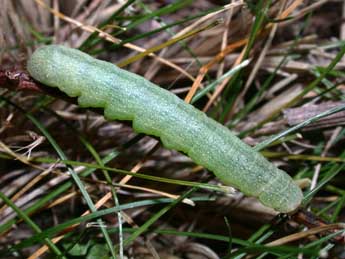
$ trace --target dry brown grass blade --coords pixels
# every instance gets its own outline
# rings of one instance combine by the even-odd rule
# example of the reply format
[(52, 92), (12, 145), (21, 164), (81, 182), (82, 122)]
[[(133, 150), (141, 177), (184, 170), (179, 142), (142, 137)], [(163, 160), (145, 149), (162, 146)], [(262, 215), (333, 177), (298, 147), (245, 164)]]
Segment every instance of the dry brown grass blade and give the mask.
[[(185, 33), (178, 37), (174, 37), (171, 39), (163, 43), (156, 46), (150, 48), (145, 51), (138, 54), (116, 64), (120, 67), (123, 67), (136, 61), (152, 53), (167, 47), (190, 37), (192, 37), (205, 30), (212, 28), (220, 23), (219, 21), (216, 21), (212, 23), (192, 31)], [(192, 78), (192, 82), (196, 79)]]
[[(266, 56), (268, 51), (271, 46), (272, 42), (278, 28), (279, 24), (280, 23), (274, 23), (272, 27), (268, 37), (262, 50), (249, 75), (248, 79), (245, 84), (243, 89), (236, 99), (234, 103), (233, 107), (230, 111), (227, 117), (231, 116), (234, 112), (236, 107), (237, 107), (239, 102), (243, 99), (247, 92), (250, 86), (254, 80), (256, 75), (260, 68)], [(280, 9), (278, 13), (278, 18), (286, 5), (287, 0), (282, 0), (282, 3)]]
[[(201, 17), (191, 24), (184, 28), (173, 36), (172, 39), (178, 38), (194, 30), (203, 24), (203, 23), (213, 21), (211, 20), (216, 18), (214, 17), (220, 14), (224, 12), (228, 12), (232, 13), (235, 8), (239, 8), (244, 4), (242, 0), (225, 5), (221, 10), (219, 10), (211, 13)], [(160, 68), (158, 67), (159, 63), (157, 62), (153, 62), (145, 75), (146, 78), (151, 79), (152, 79), (157, 72)], [(160, 56), (164, 56), (167, 51), (169, 50), (165, 49), (160, 54)], [(180, 76), (180, 75), (176, 77), (175, 78), (174, 82), (176, 82)], [(195, 59), (191, 59), (193, 60), (190, 65), (194, 62), (195, 62)], [(171, 54), (168, 56), (172, 57), (175, 55)], [(171, 58), (169, 59), (172, 63), (173, 62)], [(223, 47), (225, 48), (227, 44)], [(228, 25), (223, 24), (226, 26)], [(194, 72), (189, 72), (192, 73)]]
[[(115, 184), (113, 185), (117, 188), (126, 188), (136, 190), (138, 190), (154, 194), (172, 199), (177, 199), (181, 196), (166, 192), (150, 188), (126, 184), (124, 184), (118, 183), (120, 184)], [(195, 204), (191, 199), (185, 198), (182, 202), (186, 204), (191, 206), (195, 206)], [(98, 180), (90, 180), (90, 182), (95, 183), (104, 184), (102, 185), (107, 185), (107, 182)]]
[[(249, 39), (247, 38), (246, 38), (230, 44), (229, 44), (225, 50), (220, 52), (219, 54), (215, 56), (215, 58), (205, 65), (202, 66), (197, 77), (192, 86), (185, 99), (186, 102), (189, 103), (198, 89), (200, 88), (202, 80), (207, 73), (211, 67), (219, 62), (227, 55), (234, 51), (234, 50), (247, 44)], [(303, 0), (296, 0), (288, 7), (284, 10), (278, 18), (279, 19), (284, 19), (288, 17), (300, 4), (302, 4)], [(266, 26), (266, 29), (260, 34), (266, 33), (270, 28), (270, 27), (274, 25), (271, 23)], [(235, 61), (240, 63), (243, 59), (238, 59)], [(215, 97), (213, 97), (214, 101)], [(206, 108), (205, 106), (205, 110), (207, 110)], [(219, 95), (219, 93), (216, 94)]]
[(21, 162), (34, 168), (40, 170), (44, 171), (45, 169), (40, 167), (36, 165), (31, 163), (26, 157), (18, 154), (11, 150), (6, 144), (1, 141), (0, 142), (0, 150), (1, 148), (3, 152), (13, 157)]
[[(154, 193), (174, 199), (177, 199), (181, 196), (172, 194), (165, 192), (158, 191), (153, 189), (135, 186), (125, 184), (134, 176), (127, 175), (119, 182), (119, 186), (135, 189), (142, 190), (149, 192)], [(139, 171), (142, 167), (147, 159), (160, 147), (160, 143), (156, 143), (151, 149), (146, 156), (133, 167), (130, 171), (131, 173), (135, 173)], [(28, 259), (35, 259), (46, 253), (49, 249), (45, 244), (31, 255)], [(112, 198), (112, 193), (108, 192), (95, 204), (95, 208), (98, 209), (102, 206)], [(60, 236), (53, 238), (52, 241), (55, 244), (63, 239), (64, 235), (60, 235)], [(80, 224), (75, 224), (66, 229), (66, 233), (71, 231)], [(193, 201), (189, 199), (184, 199), (183, 202), (189, 205), (194, 205)], [(86, 210), (82, 215), (83, 216), (90, 214), (90, 210)], [(69, 199), (72, 196), (68, 196)], [(60, 201), (64, 201), (64, 199)], [(128, 216), (124, 218), (130, 217)]]
[(228, 54), (247, 43), (248, 39), (243, 39), (241, 40), (230, 44), (212, 60), (208, 63), (206, 65), (202, 66), (198, 75), (192, 86), (192, 87), (185, 98), (186, 103), (190, 103), (190, 102), (197, 90), (199, 88), (204, 77), (212, 66), (216, 64), (220, 61)]
[(176, 37), (180, 37), (180, 36), (189, 32), (196, 28), (201, 24), (204, 22), (209, 20), (220, 13), (224, 12), (228, 10), (232, 10), (237, 7), (244, 5), (243, 0), (240, 0), (240, 1), (228, 4), (222, 7), (224, 8), (218, 11), (214, 12), (213, 12), (202, 17), (193, 23), (182, 30), (174, 36), (174, 38)]
[[(331, 231), (345, 229), (345, 224), (343, 223), (337, 223), (333, 224), (324, 225), (316, 227), (315, 227), (303, 232), (300, 232), (289, 235), (265, 244), (265, 246), (271, 247), (284, 245), (311, 236), (322, 233), (328, 233)], [(254, 258), (255, 255), (250, 255), (252, 256), (248, 256), (245, 258)]]
[[(40, 256), (47, 252), (49, 249), (46, 245), (42, 246), (38, 249), (32, 254), (28, 257), (26, 258), (29, 259), (35, 259), (40, 258)], [(61, 235), (61, 236), (56, 237), (52, 239), (51, 240), (52, 243), (55, 244), (59, 242), (64, 236), (65, 235)]]
[(337, 229), (345, 229), (345, 224), (343, 223), (334, 223), (336, 224), (331, 224), (323, 226), (313, 228), (306, 231), (293, 234), (284, 237), (268, 243), (267, 242), (266, 246), (277, 246), (282, 245), (299, 240), (306, 237), (317, 234), (327, 231)]
[[(46, 9), (54, 15), (65, 21), (74, 25), (88, 32), (93, 33), (97, 32), (99, 37), (103, 38), (107, 41), (118, 44), (122, 41), (118, 39), (98, 28), (93, 26), (84, 24), (76, 20), (61, 13), (50, 7), (41, 0), (35, 0), (36, 3), (42, 7)], [(173, 63), (152, 53), (149, 53), (148, 56), (153, 58), (166, 65), (175, 69), (193, 81), (194, 81), (194, 78), (190, 74), (180, 67)], [(136, 45), (129, 43), (125, 43), (127, 44), (122, 45), (128, 48), (139, 52), (143, 52), (147, 51), (147, 50)]]
[[(209, 109), (216, 99), (222, 92), (226, 86), (229, 81), (230, 81), (232, 77), (231, 76), (227, 78), (219, 85), (221, 86), (216, 87), (216, 89), (214, 93), (213, 93), (211, 97), (208, 101), (203, 110), (205, 112)], [(247, 47), (247, 44), (246, 47), (242, 50), (240, 55), (237, 58), (234, 63), (232, 67), (233, 68), (240, 64), (243, 60)]]
[[(12, 202), (13, 202), (17, 201), (20, 197), (30, 189), (37, 183), (43, 179), (49, 174), (50, 174), (52, 170), (55, 165), (53, 165), (51, 166), (35, 177), (30, 181), (22, 188), (16, 193), (11, 197)], [(0, 208), (0, 216), (3, 212), (7, 207), (8, 207), (6, 204), (4, 206)]]

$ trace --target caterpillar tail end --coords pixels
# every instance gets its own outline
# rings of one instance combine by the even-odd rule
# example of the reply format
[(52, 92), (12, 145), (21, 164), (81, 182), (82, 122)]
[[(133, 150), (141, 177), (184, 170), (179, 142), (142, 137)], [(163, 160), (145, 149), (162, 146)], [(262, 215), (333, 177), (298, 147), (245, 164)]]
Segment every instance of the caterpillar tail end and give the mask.
[(301, 203), (303, 198), (303, 194), (300, 188), (296, 185), (292, 179), (288, 179), (290, 180), (286, 182), (285, 181), (281, 181), (282, 184), (276, 183), (271, 185), (260, 194), (258, 198), (263, 204), (276, 210), (283, 213), (289, 213), (295, 211), (299, 207)]

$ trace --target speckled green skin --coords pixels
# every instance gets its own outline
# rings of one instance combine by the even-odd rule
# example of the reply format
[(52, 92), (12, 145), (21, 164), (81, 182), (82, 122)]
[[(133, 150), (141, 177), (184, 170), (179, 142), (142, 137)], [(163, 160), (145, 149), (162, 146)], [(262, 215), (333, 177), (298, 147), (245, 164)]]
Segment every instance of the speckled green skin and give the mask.
[(134, 130), (139, 133), (143, 133), (159, 137), (166, 148), (173, 149), (184, 152), (198, 164), (214, 172), (221, 181), (237, 188), (247, 195), (258, 197), (263, 204), (281, 212), (290, 212), (296, 209), (300, 204), (303, 196), (301, 190), (285, 172), (277, 168), (260, 154), (237, 138), (230, 130), (208, 117), (203, 113), (168, 91), (163, 89), (139, 76), (121, 69), (110, 63), (98, 60), (78, 50), (56, 45), (51, 45), (37, 49), (28, 62), (28, 70), (32, 77), (43, 84), (53, 87), (57, 87), (71, 97), (78, 97), (78, 102), (81, 107), (95, 107), (104, 108), (104, 116), (109, 120), (132, 120)]

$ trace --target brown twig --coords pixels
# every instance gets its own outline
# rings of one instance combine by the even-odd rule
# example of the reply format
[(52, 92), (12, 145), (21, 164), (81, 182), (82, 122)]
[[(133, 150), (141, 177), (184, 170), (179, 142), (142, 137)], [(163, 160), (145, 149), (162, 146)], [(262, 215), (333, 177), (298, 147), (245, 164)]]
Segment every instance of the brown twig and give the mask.
[(48, 87), (34, 80), (26, 71), (19, 69), (14, 68), (6, 70), (0, 68), (0, 88), (5, 88), (11, 91), (21, 91), (31, 93), (44, 94), (52, 96), (57, 98), (62, 99), (68, 102), (76, 104), (77, 102), (76, 98), (72, 98), (63, 93), (57, 89), (50, 87)]
[(5, 70), (1, 70), (0, 68), (0, 87), (10, 89), (8, 90), (15, 91), (26, 91), (41, 92), (45, 92), (42, 90), (42, 86), (38, 83), (34, 82), (34, 81), (29, 75), (29, 74), (21, 70), (16, 69), (14, 68), (15, 69)]
[[(297, 222), (306, 226), (309, 228), (328, 227), (330, 224), (318, 217), (314, 214), (313, 213), (306, 210), (301, 209), (294, 214), (292, 215), (292, 219)], [(345, 244), (345, 236), (343, 235), (338, 235), (340, 236), (335, 236), (332, 240), (333, 242), (338, 243)], [(332, 228), (334, 229), (327, 230), (322, 233), (322, 235), (326, 235), (334, 233), (340, 230), (342, 228)]]
[[(344, 104), (344, 102), (337, 102), (332, 101), (328, 102), (325, 102), (317, 104), (310, 104), (302, 107), (292, 108), (284, 110), (284, 117), (287, 121), (290, 126), (296, 125), (310, 118), (328, 110)], [(310, 124), (303, 129), (305, 131), (312, 130), (316, 130), (322, 128), (327, 128), (336, 126), (345, 125), (345, 111), (342, 111), (335, 114), (328, 116)]]

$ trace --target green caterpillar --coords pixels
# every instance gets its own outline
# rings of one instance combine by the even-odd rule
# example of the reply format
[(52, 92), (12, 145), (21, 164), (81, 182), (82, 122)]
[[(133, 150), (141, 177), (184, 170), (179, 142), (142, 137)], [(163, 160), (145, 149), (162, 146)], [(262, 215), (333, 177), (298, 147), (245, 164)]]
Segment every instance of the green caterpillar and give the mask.
[(301, 190), (285, 172), (277, 168), (260, 154), (237, 138), (230, 130), (208, 117), (202, 112), (177, 97), (168, 91), (163, 89), (140, 76), (121, 69), (110, 63), (98, 60), (78, 50), (58, 45), (49, 45), (36, 50), (29, 60), (27, 68), (32, 77), (43, 84), (53, 87), (57, 87), (71, 97), (78, 97), (78, 102), (81, 107), (87, 107), (104, 108), (104, 117), (109, 120), (132, 120), (134, 130), (139, 133), (143, 133), (159, 137), (166, 148), (182, 151), (198, 164), (214, 172), (217, 177), (223, 182), (241, 190), (244, 194), (257, 197), (263, 204), (281, 212), (291, 212), (299, 206), (303, 197)]

